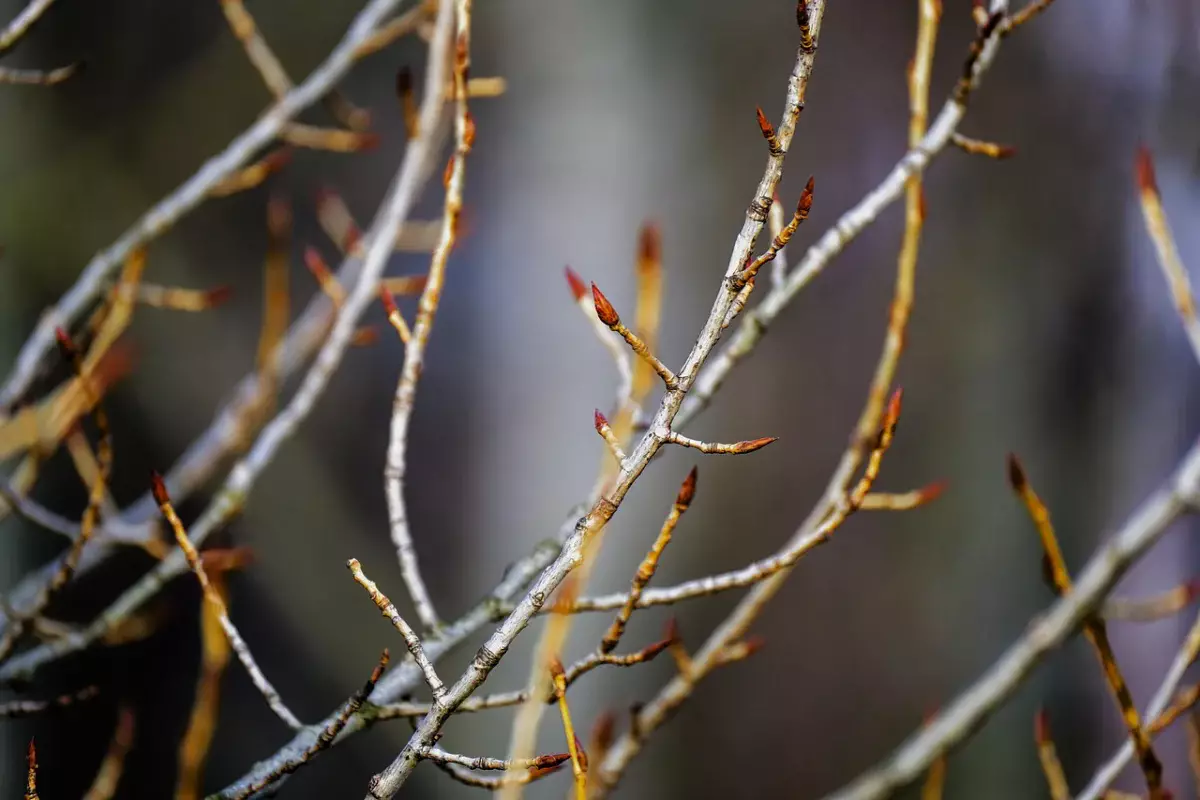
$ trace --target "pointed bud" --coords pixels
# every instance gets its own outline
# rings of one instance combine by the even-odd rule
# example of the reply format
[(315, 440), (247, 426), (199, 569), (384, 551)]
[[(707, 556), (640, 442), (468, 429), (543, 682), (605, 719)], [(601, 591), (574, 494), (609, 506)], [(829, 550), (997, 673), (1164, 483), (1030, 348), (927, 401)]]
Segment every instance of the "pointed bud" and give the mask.
[(598, 317), (607, 327), (614, 328), (620, 324), (620, 319), (615, 309), (605, 296), (593, 282), (591, 285), (595, 309)]
[(210, 308), (224, 304), (232, 297), (233, 291), (231, 286), (227, 285), (222, 285), (207, 291), (204, 298), (204, 304)]
[(1138, 185), (1142, 192), (1157, 195), (1159, 194), (1153, 160), (1149, 150), (1143, 145), (1138, 146), (1135, 161), (1135, 167)]
[(575, 748), (578, 755), (579, 765), (582, 772), (586, 773), (588, 770), (588, 758), (587, 753), (577, 735), (574, 738)]
[(377, 327), (369, 325), (356, 329), (352, 335), (349, 344), (354, 347), (366, 347), (375, 344), (379, 338), (379, 332)]
[(548, 667), (551, 675), (553, 678), (557, 679), (565, 675), (565, 671), (561, 660), (556, 656), (550, 659)]
[(697, 467), (693, 466), (683, 482), (676, 498), (675, 503), (681, 510), (686, 510), (690, 505), (694, 498), (697, 478)]
[(796, 216), (802, 220), (807, 219), (813, 203), (814, 195), (814, 176), (810, 176), (798, 202)]
[(945, 491), (949, 483), (944, 480), (940, 480), (926, 486), (919, 490), (919, 494), (918, 505), (923, 505), (932, 502), (940, 497)]
[(594, 414), (594, 425), (597, 432), (602, 434), (604, 429), (605, 429), (610, 425), (604, 415), (599, 409), (595, 409)]
[(898, 387), (890, 397), (886, 408), (885, 421), (885, 426), (893, 429), (899, 419), (902, 405), (903, 389)]
[(778, 439), (778, 437), (764, 437), (762, 438), (738, 442), (733, 447), (733, 453), (738, 454), (744, 454), (753, 452), (762, 448), (770, 444)]
[(379, 294), (386, 313), (389, 317), (398, 311), (392, 292), (387, 289), (387, 287), (381, 284), (379, 288)]
[(569, 266), (565, 266), (565, 276), (573, 296), (576, 301), (581, 300), (587, 292), (587, 286), (576, 272)]
[(640, 230), (638, 244), (639, 266), (657, 264), (661, 261), (661, 234), (657, 224), (650, 222), (645, 222)]
[(676, 617), (672, 616), (667, 621), (665, 628), (665, 640), (670, 644), (675, 644), (682, 643), (682, 637)]
[(772, 124), (768, 119), (760, 106), (756, 106), (756, 117), (761, 132), (763, 136), (773, 148), (777, 145), (776, 133)]
[(1025, 471), (1018, 457), (1014, 454), (1010, 453), (1007, 460), (1008, 468), (1008, 477), (1011, 487), (1018, 493), (1023, 492), (1027, 484), (1027, 479)]
[(317, 278), (318, 282), (323, 283), (333, 276), (319, 251), (314, 247), (310, 245), (305, 247), (304, 256), (305, 265), (313, 275)]
[(652, 660), (676, 642), (674, 638), (669, 637), (650, 644), (641, 650), (640, 653), (642, 660), (647, 661)]
[(170, 498), (163, 479), (161, 475), (156, 471), (152, 471), (150, 477), (152, 494), (158, 505), (163, 506), (170, 504)]
[(561, 753), (541, 755), (535, 758), (533, 763), (529, 768), (530, 773), (544, 774), (544, 772), (555, 769), (571, 759), (570, 752)]
[(1035, 712), (1034, 725), (1034, 730), (1035, 742), (1039, 745), (1043, 745), (1051, 742), (1051, 734), (1049, 729), (1048, 716), (1044, 708), (1040, 708)]
[(750, 657), (763, 648), (766, 644), (766, 638), (757, 635), (746, 638), (743, 643), (745, 650), (745, 657)]

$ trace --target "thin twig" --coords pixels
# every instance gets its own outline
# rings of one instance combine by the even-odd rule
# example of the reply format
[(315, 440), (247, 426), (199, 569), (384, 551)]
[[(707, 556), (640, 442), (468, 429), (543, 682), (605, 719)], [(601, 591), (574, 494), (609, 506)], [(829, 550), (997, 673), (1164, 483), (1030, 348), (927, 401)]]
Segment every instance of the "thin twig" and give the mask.
[(209, 578), (198, 553), (174, 508), (161, 477), (155, 472), (151, 477), (152, 489), (158, 501), (161, 512), (174, 533), (176, 541), (199, 582), (206, 601), (218, 618), (228, 640), (239, 660), (247, 670), (255, 686), (263, 696), (273, 712), (294, 731), (304, 726), (284, 703), (276, 690), (258, 666), (245, 641), (229, 618), (226, 605)]
[(0, 718), (17, 718), (34, 715), (71, 706), (79, 702), (94, 698), (98, 693), (97, 687), (90, 686), (76, 692), (62, 695), (52, 700), (46, 701), (22, 700), (0, 703)]
[(110, 800), (114, 797), (124, 770), (126, 759), (133, 745), (136, 723), (135, 715), (131, 708), (123, 706), (118, 709), (118, 718), (110, 744), (94, 779), (82, 800)]
[(243, 800), (256, 794), (311, 761), (317, 754), (331, 745), (350, 720), (356, 715), (368, 698), (389, 664), (389, 651), (385, 648), (378, 663), (364, 685), (349, 698), (339, 711), (320, 730), (312, 744), (295, 758), (279, 765), (259, 779), (230, 796), (232, 800)]
[[(403, 578), (421, 623), (427, 630), (436, 630), (440, 622), (419, 567), (404, 495), (407, 466), (408, 434), (413, 414), (418, 383), (424, 367), (425, 353), (439, 306), (448, 259), (456, 243), (463, 202), (466, 158), (471, 149), (475, 135), (475, 125), (468, 108), (465, 88), (469, 66), (469, 44), (467, 20), (459, 20), (454, 48), (453, 83), (460, 90), (455, 102), (454, 125), (455, 149), (448, 167), (441, 234), (431, 260), (426, 283), (419, 300), (418, 311), (404, 350), (404, 360), (394, 397), (384, 477), (391, 539), (396, 550)], [(470, 12), (461, 7), (457, 14), (464, 15)]]
[(446, 691), (444, 684), (438, 676), (432, 663), (426, 655), (420, 639), (408, 624), (400, 615), (392, 603), (363, 572), (359, 562), (353, 558), (348, 560), (347, 566), (351, 571), (356, 582), (363, 587), (384, 616), (388, 618), (401, 635), (412, 657), (423, 673), (436, 702), (441, 700)]
[[(94, 256), (71, 288), (56, 305), (44, 314), (30, 337), (22, 347), (11, 372), (0, 390), (0, 408), (10, 407), (27, 392), (37, 375), (43, 359), (53, 345), (55, 328), (66, 327), (85, 312), (102, 290), (108, 275), (127, 258), (132, 251), (165, 232), (171, 225), (206, 199), (210, 190), (249, 162), (252, 157), (278, 136), (283, 127), (302, 110), (325, 96), (359, 59), (358, 49), (379, 27), (402, 0), (370, 0), (326, 59), (303, 83), (274, 105), (253, 124), (177, 189), (149, 210), (111, 246)], [(433, 101), (440, 107), (439, 92)]]

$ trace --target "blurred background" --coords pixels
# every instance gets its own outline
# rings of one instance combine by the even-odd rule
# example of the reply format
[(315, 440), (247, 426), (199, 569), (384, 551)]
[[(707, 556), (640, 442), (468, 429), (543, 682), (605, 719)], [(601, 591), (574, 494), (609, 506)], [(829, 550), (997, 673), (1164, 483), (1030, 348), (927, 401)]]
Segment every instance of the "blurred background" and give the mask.
[[(800, 567), (754, 628), (767, 648), (711, 678), (635, 762), (618, 797), (812, 797), (834, 789), (877, 761), (980, 674), (1052, 599), (1041, 580), (1038, 538), (1005, 482), (1005, 454), (1017, 451), (1053, 513), (1074, 569), (1165, 478), (1200, 429), (1200, 380), (1140, 218), (1131, 161), (1138, 142), (1149, 145), (1185, 263), (1200, 263), (1200, 6), (1188, 0), (1064, 0), (1006, 42), (961, 131), (1018, 147), (1019, 157), (999, 163), (949, 150), (930, 169), (915, 313), (900, 374), (906, 413), (879, 487), (900, 492), (946, 478), (950, 489), (936, 504), (905, 514), (860, 514)], [(564, 263), (601, 284), (619, 309), (633, 309), (636, 230), (647, 219), (662, 227), (667, 289), (660, 356), (680, 364), (704, 318), (765, 157), (753, 107), (778, 115), (796, 44), (792, 2), (478, 2), (473, 76), (504, 75), (508, 93), (473, 105), (479, 136), (467, 170), (466, 239), (454, 254), (413, 422), (407, 498), (419, 555), (442, 617), (464, 612), (586, 496), (603, 452), (590, 413), (611, 402), (617, 376), (562, 281)], [(57, 88), (0, 86), (0, 363), (7, 365), (44, 308), (71, 284), (84, 263), (252, 121), (270, 100), (214, 2), (59, 1), (5, 66), (49, 67), (84, 58), (87, 70)], [(699, 492), (655, 581), (659, 585), (738, 566), (776, 550), (815, 503), (857, 419), (882, 340), (903, 221), (896, 204), (796, 300), (690, 433), (711, 440), (780, 436), (770, 449), (736, 460), (674, 451), (647, 470), (614, 520), (593, 589), (625, 587), (690, 464), (700, 463)], [(243, 516), (216, 540), (253, 548), (256, 563), (230, 577), (232, 615), (282, 696), (305, 721), (324, 716), (362, 683), (382, 647), (400, 644), (345, 572), (351, 555), (408, 611), (387, 528), (382, 476), (387, 424), (403, 351), (387, 334), (375, 346), (353, 350), (313, 414), (260, 481)], [(148, 281), (201, 288), (232, 284), (232, 301), (202, 315), (140, 308), (128, 334), (138, 366), (110, 395), (117, 459), (113, 493), (124, 504), (144, 493), (148, 469), (168, 467), (255, 363), (269, 192), (291, 197), (296, 215), (291, 282), (295, 309), (316, 291), (299, 255), (307, 243), (335, 258), (312, 213), (315, 192), (334, 186), (366, 224), (403, 153), (403, 126), (392, 88), (398, 66), (423, 67), (424, 47), (411, 39), (361, 63), (342, 88), (372, 114), (382, 145), (361, 156), (304, 153), (263, 188), (205, 205), (149, 248)], [(169, 797), (198, 672), (200, 592), (189, 576), (164, 592), (165, 626), (149, 640), (74, 657), (38, 674), (31, 693), (46, 697), (95, 681), (102, 696), (72, 710), (0, 727), (0, 787), (12, 796), (23, 783), (25, 743), (37, 735), (43, 797), (78, 797), (104, 755), (119, 702), (134, 706), (139, 728), (119, 797)], [(792, 258), (879, 181), (905, 150), (907, 119), (905, 68), (915, 41), (916, 3), (849, 0), (829, 4), (815, 74), (781, 191), (789, 206), (814, 173), (817, 202), (791, 248)], [(1035, 708), (1046, 707), (1070, 783), (1078, 790), (1124, 735), (1088, 644), (1078, 638), (1057, 652), (949, 764), (948, 797), (1044, 796), (1031, 730)], [(290, 738), (236, 663), (230, 663), (204, 788), (219, 790)], [(307, 74), (341, 36), (359, 4), (254, 0), (249, 9), (295, 78)], [(356, 797), (410, 736), (407, 723), (387, 722), (322, 756), (283, 788), (280, 797)], [(1151, 624), (1114, 626), (1113, 639), (1140, 706), (1150, 698), (1190, 621), (1187, 615)], [(639, 669), (597, 671), (570, 691), (579, 725), (652, 696), (672, 671), (667, 659)], [(1194, 577), (1200, 566), (1190, 526), (1179, 525), (1121, 585), (1122, 594), (1144, 596)], [(79, 583), (56, 610), (63, 620), (85, 621), (152, 563), (129, 551)], [(0, 591), (60, 551), (61, 538), (7, 519), (0, 530)], [(946, 0), (930, 104), (937, 109), (957, 78), (973, 33), (968, 0)], [(635, 615), (628, 642), (650, 642), (672, 610), (693, 647), (737, 602), (729, 595)], [(512, 712), (499, 710), (451, 721), (443, 744), (456, 752), (504, 756)], [(35, 496), (64, 514), (79, 515), (85, 497), (67, 459), (53, 461)], [(493, 674), (490, 691), (522, 685), (539, 623)], [(402, 796), (452, 798), (475, 793), (422, 766)], [(1181, 730), (1163, 737), (1169, 787), (1192, 792)], [(570, 655), (590, 650), (608, 615), (575, 626)], [(457, 676), (478, 645), (469, 642), (444, 660), (443, 676)], [(541, 727), (544, 750), (562, 750), (561, 730), (551, 714)], [(423, 271), (427, 256), (396, 256), (391, 275)], [(414, 217), (436, 217), (442, 198), (435, 182)], [(564, 778), (549, 778), (530, 797), (562, 796)], [(2, 0), (0, 16), (11, 19), (24, 3)], [(183, 504), (185, 520), (202, 510), (204, 496)]]

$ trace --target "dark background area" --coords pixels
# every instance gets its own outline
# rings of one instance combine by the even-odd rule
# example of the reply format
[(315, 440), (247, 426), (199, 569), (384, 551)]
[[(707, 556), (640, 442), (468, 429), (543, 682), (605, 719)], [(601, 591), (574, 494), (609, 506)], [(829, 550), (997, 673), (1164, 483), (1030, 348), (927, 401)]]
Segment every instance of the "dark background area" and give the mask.
[[(876, 761), (986, 668), (1052, 598), (1041, 582), (1038, 538), (1005, 483), (1004, 455), (1018, 451), (1057, 521), (1068, 562), (1075, 568), (1168, 473), (1198, 431), (1196, 367), (1141, 223), (1131, 163), (1138, 142), (1149, 145), (1185, 263), (1200, 264), (1200, 7), (1189, 0), (1065, 0), (1005, 43), (961, 130), (1018, 147), (1019, 156), (1002, 164), (948, 150), (926, 176), (927, 219), (907, 354), (900, 370), (906, 412), (880, 488), (901, 492), (945, 477), (951, 488), (935, 505), (907, 514), (860, 514), (800, 567), (754, 628), (769, 644), (749, 662), (717, 672), (637, 759), (619, 797), (809, 797), (834, 789)], [(479, 138), (467, 169), (466, 239), (454, 255), (413, 422), (407, 497), (419, 554), (439, 610), (451, 619), (492, 588), (505, 565), (529, 552), (589, 490), (603, 449), (591, 427), (592, 408), (610, 403), (616, 374), (562, 285), (564, 263), (601, 284), (619, 309), (633, 309), (635, 234), (645, 218), (662, 227), (667, 288), (660, 355), (678, 365), (703, 321), (764, 158), (753, 107), (778, 113), (797, 42), (790, 2), (477, 2), (473, 75), (504, 75), (508, 94), (473, 104)], [(48, 67), (83, 58), (88, 68), (58, 88), (0, 87), (0, 363), (7, 364), (43, 310), (69, 286), (86, 260), (250, 123), (269, 99), (215, 3), (60, 0), (5, 66)], [(386, 335), (375, 347), (353, 350), (314, 413), (260, 481), (243, 516), (215, 540), (254, 548), (256, 564), (230, 578), (233, 617), (281, 694), (305, 721), (322, 717), (362, 683), (381, 647), (401, 644), (345, 573), (351, 555), (407, 611), (381, 493), (387, 422), (403, 353)], [(737, 566), (777, 549), (816, 501), (857, 419), (884, 332), (903, 217), (896, 204), (796, 300), (690, 433), (709, 440), (781, 436), (773, 447), (746, 458), (701, 457), (699, 493), (655, 582), (660, 585)], [(299, 256), (305, 243), (335, 255), (314, 221), (313, 195), (335, 186), (366, 224), (402, 155), (404, 137), (392, 86), (399, 65), (421, 66), (424, 48), (409, 40), (359, 64), (343, 89), (373, 113), (382, 146), (359, 156), (305, 153), (264, 188), (207, 204), (150, 247), (147, 280), (196, 287), (232, 284), (233, 301), (204, 315), (140, 309), (129, 332), (138, 368), (111, 393), (118, 503), (141, 496), (149, 469), (169, 466), (255, 361), (268, 192), (285, 192), (294, 202), (293, 305), (315, 290)], [(94, 681), (102, 697), (57, 715), (0, 727), (0, 788), (18, 793), (29, 735), (38, 736), (43, 798), (78, 796), (102, 757), (120, 700), (136, 707), (139, 731), (120, 797), (169, 797), (198, 667), (198, 588), (190, 577), (174, 581), (159, 601), (170, 622), (151, 640), (71, 658), (38, 674), (32, 693), (45, 697)], [(882, 178), (904, 151), (907, 123), (905, 68), (915, 40), (916, 3), (847, 0), (829, 4), (813, 81), (781, 191), (790, 204), (813, 173), (817, 199), (791, 259)], [(948, 796), (986, 799), (1044, 794), (1031, 734), (1034, 708), (1047, 707), (1071, 785), (1078, 790), (1124, 734), (1085, 641), (1064, 646), (950, 763)], [(605, 592), (625, 586), (695, 454), (672, 452), (645, 473), (614, 520), (592, 586)], [(230, 662), (205, 788), (216, 791), (289, 739), (236, 662)], [(344, 31), (358, 4), (254, 0), (249, 9), (296, 80), (317, 64)], [(281, 797), (357, 797), (409, 736), (408, 724), (392, 721), (324, 755), (286, 785)], [(1140, 706), (1157, 685), (1190, 620), (1114, 627), (1113, 639)], [(585, 729), (600, 711), (647, 699), (671, 673), (667, 662), (595, 673), (571, 690), (572, 707)], [(1122, 583), (1121, 593), (1146, 595), (1193, 577), (1198, 567), (1190, 530), (1179, 527)], [(79, 583), (55, 613), (82, 622), (150, 566), (147, 556), (128, 552)], [(968, 0), (946, 0), (930, 102), (935, 111), (954, 83), (973, 33)], [(0, 528), (0, 591), (59, 551), (62, 540), (9, 519)], [(444, 745), (458, 752), (504, 756), (512, 712), (501, 710), (450, 722)], [(85, 496), (66, 459), (55, 460), (36, 495), (63, 514), (79, 514)], [(697, 646), (738, 598), (724, 595), (675, 609), (687, 642)], [(422, 766), (404, 797), (458, 797), (473, 792)], [(1181, 733), (1164, 736), (1168, 786), (1190, 792)], [(509, 655), (485, 688), (516, 688), (528, 673), (529, 644)], [(650, 641), (672, 610), (637, 615), (629, 641)], [(572, 654), (591, 648), (607, 616), (576, 625)], [(457, 676), (476, 647), (468, 643), (444, 661), (443, 677)], [(389, 274), (420, 272), (428, 258), (398, 255)], [(431, 189), (414, 216), (433, 218), (442, 196)], [(542, 743), (561, 750), (561, 731), (547, 714)], [(566, 783), (553, 777), (529, 796), (559, 796)], [(0, 15), (10, 19), (22, 3), (3, 0)], [(207, 497), (181, 509), (190, 520)]]

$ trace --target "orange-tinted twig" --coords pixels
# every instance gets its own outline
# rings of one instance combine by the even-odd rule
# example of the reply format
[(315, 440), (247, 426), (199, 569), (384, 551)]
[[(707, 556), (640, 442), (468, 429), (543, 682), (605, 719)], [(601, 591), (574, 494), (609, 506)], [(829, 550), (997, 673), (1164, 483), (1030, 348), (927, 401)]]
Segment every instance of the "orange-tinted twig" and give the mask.
[[(193, 800), (201, 796), (204, 767), (216, 728), (220, 704), (221, 680), (233, 650), (223, 629), (219, 611), (211, 604), (206, 602), (201, 615), (201, 664), (188, 726), (179, 746), (175, 796), (176, 800)], [(227, 602), (227, 593), (222, 576), (215, 572), (209, 577), (214, 592)]]
[(118, 708), (118, 718), (110, 744), (90, 787), (82, 800), (110, 800), (114, 797), (124, 770), (126, 759), (133, 745), (136, 725), (136, 720), (133, 710), (125, 705)]
[[(1111, 693), (1121, 713), (1136, 751), (1152, 800), (1161, 796), (1162, 765), (1154, 751), (1112, 649), (1104, 623), (1098, 616), (1091, 616), (1084, 621), (1084, 632), (1096, 651)], [(1037, 529), (1044, 553), (1048, 576), (1056, 593), (1065, 597), (1071, 590), (1071, 580), (1046, 506), (1033, 489), (1019, 460), (1015, 456), (1009, 455), (1009, 478), (1013, 488), (1024, 504)]]
[(660, 557), (671, 539), (675, 528), (683, 514), (689, 507), (694, 497), (697, 475), (697, 470), (694, 466), (685, 479), (655, 541), (636, 571), (627, 600), (601, 640), (600, 649), (601, 653), (609, 653), (618, 645), (643, 589), (653, 577), (657, 569)]
[(1195, 601), (1200, 594), (1200, 580), (1193, 580), (1151, 597), (1139, 599), (1120, 598), (1110, 597), (1102, 607), (1102, 616), (1110, 621), (1151, 622), (1176, 614)]
[(920, 489), (904, 493), (871, 493), (866, 495), (859, 506), (860, 510), (869, 511), (882, 510), (895, 511), (910, 510), (931, 503), (943, 494), (947, 485), (945, 481), (939, 481)]
[(380, 139), (379, 134), (334, 128), (324, 128), (297, 123), (290, 123), (282, 129), (280, 136), (282, 140), (295, 147), (346, 153), (360, 152), (373, 149), (378, 146)]
[[(652, 353), (647, 343), (623, 323), (612, 305), (593, 282), (591, 289), (596, 315), (608, 328), (620, 335), (639, 358), (661, 378), (668, 388), (675, 388), (678, 379), (671, 370)], [(636, 366), (633, 386), (637, 386)]]
[(143, 283), (137, 289), (137, 302), (153, 308), (189, 312), (199, 312), (211, 309), (220, 305), (227, 301), (232, 294), (229, 286), (220, 286), (207, 290), (197, 290)]
[(565, 735), (568, 743), (574, 779), (575, 800), (587, 800), (586, 756), (575, 733), (566, 696), (567, 688), (565, 674), (561, 661), (556, 658), (551, 662), (550, 670)]
[(162, 515), (174, 533), (177, 544), (183, 552), (191, 569), (198, 579), (206, 601), (218, 619), (233, 650), (249, 674), (253, 682), (272, 710), (294, 731), (304, 726), (284, 703), (278, 693), (259, 668), (245, 641), (230, 619), (226, 605), (217, 589), (210, 580), (199, 555), (189, 538), (186, 529), (175, 511), (163, 480), (156, 472), (151, 475), (151, 488)]
[(230, 175), (210, 188), (209, 197), (224, 197), (254, 188), (262, 184), (269, 176), (278, 172), (291, 162), (294, 150), (286, 145), (274, 150), (259, 160)]
[(1160, 266), (1167, 280), (1175, 306), (1195, 355), (1200, 359), (1200, 321), (1197, 317), (1196, 304), (1187, 270), (1180, 258), (1172, 231), (1163, 208), (1157, 184), (1152, 156), (1145, 147), (1138, 150), (1135, 164), (1141, 205), (1147, 230), (1154, 244)]
[(956, 133), (951, 138), (951, 142), (965, 152), (972, 155), (979, 155), (998, 160), (1008, 159), (1016, 155), (1016, 147), (972, 138)]

